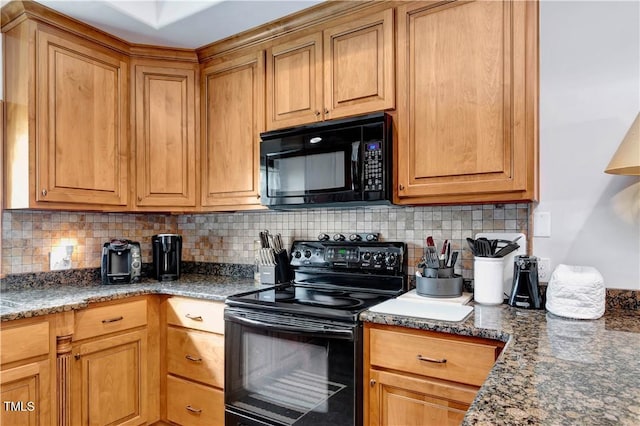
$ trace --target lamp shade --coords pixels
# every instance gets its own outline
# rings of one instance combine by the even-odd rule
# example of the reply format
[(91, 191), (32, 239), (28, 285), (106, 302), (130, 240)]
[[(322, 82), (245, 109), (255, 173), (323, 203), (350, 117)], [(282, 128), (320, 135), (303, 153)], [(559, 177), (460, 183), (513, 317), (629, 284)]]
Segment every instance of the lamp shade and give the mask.
[(636, 117), (631, 127), (622, 141), (614, 155), (605, 170), (606, 173), (625, 175), (640, 175), (640, 112)]

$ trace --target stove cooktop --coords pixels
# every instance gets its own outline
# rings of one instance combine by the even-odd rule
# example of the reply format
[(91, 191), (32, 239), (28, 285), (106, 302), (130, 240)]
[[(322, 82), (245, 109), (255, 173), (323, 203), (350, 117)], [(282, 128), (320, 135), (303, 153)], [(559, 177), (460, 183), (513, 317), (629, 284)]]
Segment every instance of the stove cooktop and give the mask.
[(282, 314), (300, 315), (354, 322), (358, 320), (359, 313), (369, 308), (393, 297), (393, 295), (362, 291), (355, 289), (338, 289), (314, 288), (292, 284), (285, 284), (254, 291), (240, 294), (229, 297), (226, 302), (229, 306), (242, 307), (270, 311), (276, 311)]

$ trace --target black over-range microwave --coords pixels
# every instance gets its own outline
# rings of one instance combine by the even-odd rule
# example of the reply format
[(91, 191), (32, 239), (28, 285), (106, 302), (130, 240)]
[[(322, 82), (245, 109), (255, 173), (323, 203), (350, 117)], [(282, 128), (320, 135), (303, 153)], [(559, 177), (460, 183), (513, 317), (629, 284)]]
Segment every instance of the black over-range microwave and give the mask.
[(371, 204), (391, 204), (392, 164), (392, 120), (388, 114), (381, 112), (363, 116), (327, 121), (311, 125), (261, 133), (260, 165), (261, 181), (261, 203), (271, 208), (317, 207), (341, 207)]

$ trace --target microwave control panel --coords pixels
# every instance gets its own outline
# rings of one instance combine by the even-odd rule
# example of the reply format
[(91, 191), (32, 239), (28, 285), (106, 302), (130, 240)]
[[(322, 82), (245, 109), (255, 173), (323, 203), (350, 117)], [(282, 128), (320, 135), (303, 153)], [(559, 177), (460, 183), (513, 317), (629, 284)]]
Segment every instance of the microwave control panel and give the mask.
[(384, 171), (383, 163), (382, 142), (380, 141), (370, 141), (365, 143), (364, 160), (364, 191), (382, 191), (384, 187), (383, 181)]

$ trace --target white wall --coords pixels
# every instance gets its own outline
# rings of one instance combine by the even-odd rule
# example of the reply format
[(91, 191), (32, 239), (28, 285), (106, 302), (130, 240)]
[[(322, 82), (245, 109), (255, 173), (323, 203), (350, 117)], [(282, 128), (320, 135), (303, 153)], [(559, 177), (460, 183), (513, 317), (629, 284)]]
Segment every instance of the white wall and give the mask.
[(557, 2), (544, 0), (540, 6), (540, 202), (535, 211), (551, 212), (551, 238), (534, 238), (533, 244), (535, 256), (551, 258), (552, 268), (561, 263), (594, 266), (603, 274), (607, 288), (640, 289), (640, 178), (605, 174), (604, 170), (640, 109), (640, 2), (584, 1)]

